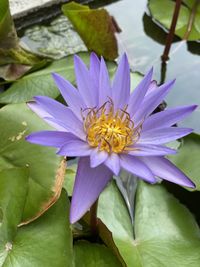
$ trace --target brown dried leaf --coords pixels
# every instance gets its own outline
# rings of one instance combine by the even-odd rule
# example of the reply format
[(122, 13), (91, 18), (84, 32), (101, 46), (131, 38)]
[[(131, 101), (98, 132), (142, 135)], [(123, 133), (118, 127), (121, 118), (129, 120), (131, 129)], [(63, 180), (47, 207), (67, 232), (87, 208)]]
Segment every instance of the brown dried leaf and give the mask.
[(61, 162), (56, 174), (55, 181), (54, 185), (52, 189), (53, 194), (49, 200), (42, 205), (40, 210), (35, 216), (30, 219), (26, 221), (21, 222), (18, 226), (26, 225), (40, 217), (43, 214), (59, 199), (61, 193), (64, 180), (66, 169), (66, 158), (64, 158)]

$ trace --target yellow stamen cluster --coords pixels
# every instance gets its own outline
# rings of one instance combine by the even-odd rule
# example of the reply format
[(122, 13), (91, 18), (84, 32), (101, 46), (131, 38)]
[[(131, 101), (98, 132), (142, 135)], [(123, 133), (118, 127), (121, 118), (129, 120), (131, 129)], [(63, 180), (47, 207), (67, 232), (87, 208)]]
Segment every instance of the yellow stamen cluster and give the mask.
[[(83, 118), (84, 122), (84, 128), (87, 134), (87, 141), (91, 147), (98, 147), (99, 151), (106, 151), (109, 153), (119, 153), (131, 150), (130, 146), (134, 144), (138, 140), (139, 136), (139, 132), (140, 132), (138, 128), (134, 128), (134, 124), (129, 115), (127, 111), (126, 112), (127, 106), (123, 109), (114, 110), (114, 105), (111, 99), (99, 108), (90, 108), (86, 110), (82, 111)], [(84, 114), (85, 112), (87, 112), (85, 117)]]

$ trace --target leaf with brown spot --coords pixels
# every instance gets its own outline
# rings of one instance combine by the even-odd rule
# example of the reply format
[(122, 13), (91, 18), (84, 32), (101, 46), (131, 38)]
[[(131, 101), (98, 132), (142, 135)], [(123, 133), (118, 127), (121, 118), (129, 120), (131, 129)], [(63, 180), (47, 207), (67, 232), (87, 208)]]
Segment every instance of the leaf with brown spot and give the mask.
[(25, 139), (25, 136), (33, 132), (44, 130), (53, 130), (45, 122), (36, 115), (24, 104), (10, 104), (0, 109), (0, 134), (1, 138), (0, 147), (0, 170), (16, 167), (22, 167), (29, 166), (30, 171), (29, 175), (28, 192), (26, 197), (26, 201), (21, 219), (18, 223), (30, 221), (37, 217), (54, 202), (59, 197), (62, 181), (64, 174), (64, 163), (59, 170), (60, 160), (61, 158), (56, 155), (56, 151), (54, 148), (46, 147), (28, 143)]
[(72, 23), (77, 32), (79, 33), (82, 39), (89, 50), (94, 51), (99, 55), (103, 55), (106, 59), (111, 60), (115, 59), (118, 55), (117, 43), (115, 33), (119, 31), (119, 27), (113, 17), (110, 16), (108, 12), (104, 9), (91, 9), (87, 6), (79, 4), (74, 2), (70, 2), (62, 6), (62, 11), (68, 18)]

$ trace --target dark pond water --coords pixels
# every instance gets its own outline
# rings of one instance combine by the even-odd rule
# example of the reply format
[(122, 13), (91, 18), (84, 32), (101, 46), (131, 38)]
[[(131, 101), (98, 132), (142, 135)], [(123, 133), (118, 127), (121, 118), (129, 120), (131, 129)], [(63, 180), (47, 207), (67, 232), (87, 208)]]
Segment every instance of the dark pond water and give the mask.
[[(155, 70), (154, 77), (157, 81), (161, 81), (161, 61), (160, 57), (164, 49), (164, 44), (166, 37), (165, 32), (154, 23), (148, 14), (147, 1), (145, 0), (123, 0), (107, 5), (106, 8), (116, 19), (122, 31), (121, 33), (117, 35), (119, 46), (119, 52), (123, 54), (124, 50), (128, 55), (132, 69), (144, 73), (153, 65)], [(170, 55), (170, 59), (167, 65), (165, 81), (176, 78), (176, 83), (174, 88), (168, 96), (167, 99), (168, 106), (172, 107), (177, 105), (200, 104), (200, 43), (192, 42), (188, 43), (177, 38), (171, 48)], [(190, 118), (185, 120), (182, 124), (193, 127), (196, 131), (200, 133), (200, 107)]]

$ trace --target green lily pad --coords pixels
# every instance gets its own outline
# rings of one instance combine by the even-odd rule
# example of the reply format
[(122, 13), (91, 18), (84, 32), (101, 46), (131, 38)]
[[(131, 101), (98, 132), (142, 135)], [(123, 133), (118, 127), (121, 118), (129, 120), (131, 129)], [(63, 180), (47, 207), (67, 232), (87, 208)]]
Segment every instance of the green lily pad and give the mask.
[[(31, 73), (23, 77), (12, 84), (9, 89), (0, 95), (0, 103), (16, 103), (25, 102), (31, 99), (36, 95), (45, 95), (50, 97), (55, 98), (59, 96), (59, 92), (55, 84), (51, 75), (54, 72), (58, 73), (64, 77), (72, 83), (75, 83), (74, 69), (73, 56), (69, 56), (65, 58), (54, 62), (44, 69)], [(86, 64), (89, 62), (89, 53), (81, 53), (80, 55)], [(111, 74), (115, 70), (116, 66), (113, 62), (108, 62), (108, 67)]]
[[(148, 4), (151, 14), (155, 20), (167, 29), (169, 29), (171, 24), (172, 19), (175, 6), (175, 2), (170, 0), (149, 0), (149, 4)], [(190, 16), (192, 6), (192, 1), (187, 1), (189, 7), (182, 5), (180, 11), (176, 27), (175, 34), (181, 38), (185, 38), (185, 35), (187, 31), (187, 27)], [(200, 38), (200, 10), (198, 9), (197, 9), (192, 29), (187, 40), (192, 41), (199, 40)]]
[(114, 255), (111, 250), (110, 250), (106, 247), (103, 245), (91, 243), (84, 241), (80, 241), (75, 243), (74, 249), (75, 261), (75, 266), (78, 267), (106, 267), (120, 267), (121, 265), (120, 263)]
[(115, 35), (116, 30), (112, 18), (109, 14), (105, 9), (91, 9), (87, 6), (79, 4), (74, 2), (70, 2), (62, 6), (62, 10), (65, 16), (66, 15), (73, 25), (75, 29), (79, 34), (82, 39), (89, 50), (94, 51), (99, 55), (103, 55), (106, 59), (111, 60), (115, 59), (118, 55), (117, 48), (117, 43)]
[[(136, 196), (134, 226), (132, 224), (123, 199), (113, 182), (101, 195), (99, 203), (98, 216), (111, 233), (114, 244), (113, 249), (117, 255), (116, 249), (121, 256), (128, 267), (154, 267), (161, 266), (166, 267), (170, 266), (183, 267), (189, 266), (198, 267), (200, 260), (200, 233), (199, 228), (190, 212), (182, 205), (172, 195), (168, 193), (162, 185), (150, 185), (140, 181), (137, 188)], [(102, 234), (103, 241), (109, 245), (113, 243)]]
[[(179, 153), (175, 156), (170, 156), (170, 160), (188, 176), (196, 185), (196, 190), (200, 191), (200, 167), (199, 163), (200, 155), (200, 135), (196, 134), (192, 134), (184, 138), (182, 144), (179, 149)], [(191, 189), (186, 188), (190, 191)]]
[(8, 168), (12, 168), (16, 166), (21, 167), (29, 166), (30, 171), (29, 180), (29, 186), (27, 198), (22, 218), (23, 221), (29, 221), (36, 217), (45, 207), (45, 206), (55, 194), (57, 177), (56, 174), (60, 163), (60, 159), (56, 154), (54, 149), (31, 144), (25, 141), (24, 137), (30, 133), (35, 131), (52, 129), (29, 109), (25, 104), (14, 104), (12, 105), (8, 105), (0, 110), (0, 134), (1, 138), (0, 147), (0, 170)]
[(3, 262), (7, 256), (9, 251), (9, 246), (11, 246), (11, 242), (14, 238), (17, 230), (17, 226), (21, 221), (24, 206), (28, 189), (28, 179), (29, 175), (28, 168), (13, 168), (7, 169), (0, 171), (0, 205), (1, 212), (0, 233), (0, 262)]
[(57, 203), (47, 211), (48, 212), (31, 224), (18, 228), (16, 227), (21, 218), (26, 198), (26, 194), (27, 186), (25, 187), (27, 179), (26, 171), (22, 170), (13, 169), (11, 170), (6, 170), (0, 173), (0, 181), (4, 183), (1, 189), (1, 194), (0, 203), (3, 204), (5, 212), (4, 217), (3, 226), (0, 230), (1, 231), (0, 248), (0, 265), (7, 267), (15, 266), (16, 267), (35, 267), (42, 266), (46, 267), (52, 266), (59, 267), (64, 266), (69, 267), (73, 266), (72, 241), (72, 236), (69, 221), (69, 203), (65, 192), (63, 191), (61, 197)]

